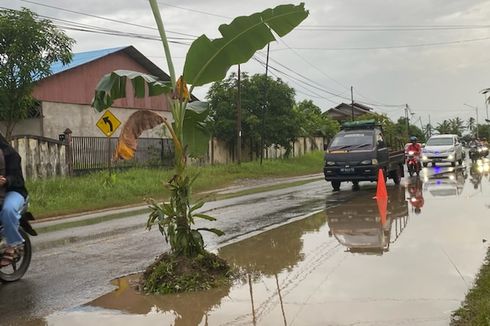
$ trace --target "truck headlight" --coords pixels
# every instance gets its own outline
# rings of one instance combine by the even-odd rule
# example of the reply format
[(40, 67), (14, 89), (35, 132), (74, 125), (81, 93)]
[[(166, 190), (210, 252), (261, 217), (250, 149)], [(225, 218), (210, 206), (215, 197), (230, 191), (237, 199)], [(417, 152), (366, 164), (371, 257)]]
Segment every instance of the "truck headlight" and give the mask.
[(360, 162), (363, 165), (369, 165), (369, 164), (373, 165), (377, 165), (378, 164), (378, 160), (376, 159), (371, 159), (369, 160), (364, 160)]
[(331, 161), (327, 161), (326, 164), (326, 165), (331, 166), (335, 165), (335, 162)]

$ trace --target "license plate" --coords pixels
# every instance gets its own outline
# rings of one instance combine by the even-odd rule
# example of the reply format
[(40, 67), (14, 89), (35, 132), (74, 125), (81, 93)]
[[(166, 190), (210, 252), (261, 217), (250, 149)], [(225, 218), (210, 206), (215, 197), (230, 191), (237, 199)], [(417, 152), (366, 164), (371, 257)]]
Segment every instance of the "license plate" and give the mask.
[(346, 173), (351, 173), (355, 172), (355, 169), (353, 168), (341, 168), (341, 172)]

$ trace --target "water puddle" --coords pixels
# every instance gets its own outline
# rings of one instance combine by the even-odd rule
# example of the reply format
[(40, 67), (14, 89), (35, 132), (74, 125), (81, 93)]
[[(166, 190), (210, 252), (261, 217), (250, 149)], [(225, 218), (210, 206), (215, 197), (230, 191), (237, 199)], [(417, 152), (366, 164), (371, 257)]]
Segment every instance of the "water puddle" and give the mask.
[(457, 308), (471, 284), (485, 254), (486, 246), (480, 241), (490, 227), (488, 210), (475, 190), (488, 197), (488, 192), (481, 182), (488, 182), (488, 174), (480, 173), (480, 182), (475, 189), (469, 169), (444, 169), (436, 173), (424, 171), (420, 179), (406, 179), (402, 187), (389, 187), (389, 199), (384, 206), (372, 199), (374, 188), (368, 187), (343, 202), (327, 201), (326, 211), (279, 227), (221, 248), (217, 253), (240, 269), (242, 277), (231, 286), (203, 292), (162, 296), (143, 295), (134, 291), (131, 286), (137, 275), (115, 280), (116, 290), (81, 307), (48, 316), (44, 321), (48, 325), (251, 325), (392, 325), (396, 324), (417, 325), (447, 325), (452, 311)]

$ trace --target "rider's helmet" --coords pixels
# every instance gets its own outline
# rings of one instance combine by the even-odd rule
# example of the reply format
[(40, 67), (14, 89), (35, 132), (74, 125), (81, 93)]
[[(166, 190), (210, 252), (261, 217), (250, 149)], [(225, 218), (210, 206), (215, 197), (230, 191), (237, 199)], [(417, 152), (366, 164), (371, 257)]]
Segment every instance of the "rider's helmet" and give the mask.
[(413, 143), (417, 143), (417, 137), (415, 136), (411, 136), (410, 139), (411, 142)]

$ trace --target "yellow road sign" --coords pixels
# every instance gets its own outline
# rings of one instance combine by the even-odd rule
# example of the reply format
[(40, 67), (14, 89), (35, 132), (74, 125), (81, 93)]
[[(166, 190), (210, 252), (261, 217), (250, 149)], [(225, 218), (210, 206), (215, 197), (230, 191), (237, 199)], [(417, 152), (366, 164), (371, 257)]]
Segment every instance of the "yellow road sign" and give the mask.
[(116, 117), (113, 113), (108, 110), (105, 111), (105, 112), (97, 122), (96, 125), (107, 137), (111, 137), (121, 124), (121, 123)]

